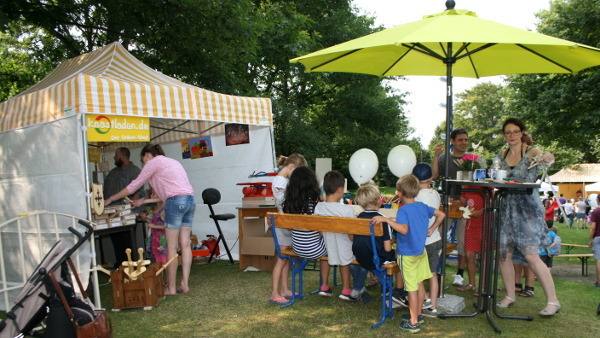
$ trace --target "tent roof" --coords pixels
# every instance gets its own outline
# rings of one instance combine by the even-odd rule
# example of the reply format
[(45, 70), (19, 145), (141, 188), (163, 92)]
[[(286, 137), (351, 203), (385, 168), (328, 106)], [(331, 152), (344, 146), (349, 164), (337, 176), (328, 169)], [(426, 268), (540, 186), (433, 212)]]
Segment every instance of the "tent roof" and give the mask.
[(600, 181), (600, 163), (588, 163), (586, 164), (575, 164), (569, 167), (564, 168), (555, 174), (550, 176), (550, 180), (554, 183), (588, 183), (596, 182)]
[[(197, 122), (185, 125), (186, 129), (198, 131), (209, 129), (217, 122), (236, 123), (256, 125), (272, 125), (271, 101), (267, 98), (258, 98), (226, 95), (210, 91), (184, 83), (150, 68), (131, 55), (120, 43), (114, 42), (104, 47), (68, 60), (60, 64), (57, 68), (41, 81), (18, 95), (0, 104), (0, 132), (45, 122), (74, 114), (87, 114), (125, 115), (182, 120), (173, 122), (171, 126), (188, 120), (211, 121), (208, 125)], [(169, 138), (176, 139), (191, 136), (174, 134)]]

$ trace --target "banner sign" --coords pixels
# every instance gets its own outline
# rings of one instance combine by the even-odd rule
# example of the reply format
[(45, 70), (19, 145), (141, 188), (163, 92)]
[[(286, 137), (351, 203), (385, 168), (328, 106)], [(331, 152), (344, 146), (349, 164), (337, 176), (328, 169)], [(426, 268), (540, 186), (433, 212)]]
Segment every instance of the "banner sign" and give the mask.
[(87, 137), (89, 142), (150, 142), (150, 122), (149, 117), (121, 116), (108, 115), (86, 114)]

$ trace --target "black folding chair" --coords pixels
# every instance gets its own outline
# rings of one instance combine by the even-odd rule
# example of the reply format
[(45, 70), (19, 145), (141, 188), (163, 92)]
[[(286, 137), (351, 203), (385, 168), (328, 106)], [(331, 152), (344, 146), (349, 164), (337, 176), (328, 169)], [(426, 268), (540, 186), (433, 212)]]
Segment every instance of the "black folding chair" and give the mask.
[(231, 264), (235, 264), (233, 259), (231, 253), (220, 226), (218, 221), (226, 221), (235, 218), (235, 215), (230, 213), (220, 214), (215, 214), (212, 206), (220, 202), (221, 198), (220, 192), (216, 189), (212, 188), (206, 188), (202, 193), (203, 203), (207, 205), (209, 209), (211, 214), (210, 216), (214, 221), (219, 234), (216, 244), (211, 251), (211, 254), (208, 261), (210, 263), (216, 251), (219, 246), (219, 242), (222, 241), (225, 248)]

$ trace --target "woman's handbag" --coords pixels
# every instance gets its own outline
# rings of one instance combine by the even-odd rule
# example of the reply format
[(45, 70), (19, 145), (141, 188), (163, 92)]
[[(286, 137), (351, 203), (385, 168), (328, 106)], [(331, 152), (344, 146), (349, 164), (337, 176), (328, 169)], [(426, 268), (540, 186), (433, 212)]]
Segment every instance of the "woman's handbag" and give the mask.
[[(112, 338), (112, 325), (104, 310), (98, 309), (94, 310), (88, 303), (83, 301), (88, 298), (72, 261), (69, 257), (67, 261), (75, 277), (84, 300), (70, 296), (68, 300), (64, 293), (70, 294), (74, 293), (71, 286), (60, 284), (52, 273), (48, 275), (52, 283), (60, 301), (50, 302), (50, 311), (47, 320), (47, 327), (45, 336), (52, 337), (60, 336), (64, 337), (93, 338)], [(70, 321), (71, 325), (67, 325)]]

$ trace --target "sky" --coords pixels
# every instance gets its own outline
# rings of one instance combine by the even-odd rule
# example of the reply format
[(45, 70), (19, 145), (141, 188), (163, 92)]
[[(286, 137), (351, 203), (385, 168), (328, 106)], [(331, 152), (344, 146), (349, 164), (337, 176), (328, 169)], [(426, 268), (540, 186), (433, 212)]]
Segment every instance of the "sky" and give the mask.
[[(411, 92), (405, 99), (409, 103), (403, 107), (411, 125), (415, 130), (414, 137), (419, 137), (423, 146), (427, 147), (432, 139), (436, 127), (445, 120), (445, 80), (435, 76), (408, 76), (406, 80), (390, 80), (393, 87), (403, 92)], [(523, 29), (535, 31), (537, 20), (535, 13), (545, 9), (549, 9), (550, 0), (455, 0), (456, 4), (455, 9), (465, 9), (475, 12), (479, 18)], [(445, 0), (353, 0), (354, 5), (359, 9), (359, 13), (375, 17), (375, 26), (383, 26), (387, 28), (419, 20), (425, 15), (438, 13), (445, 10)], [(456, 95), (482, 82), (502, 83), (503, 77), (497, 76), (477, 79), (454, 77), (453, 82), (454, 101), (456, 104)]]

